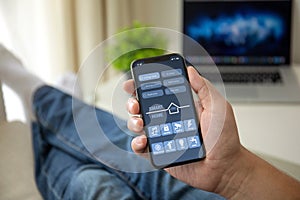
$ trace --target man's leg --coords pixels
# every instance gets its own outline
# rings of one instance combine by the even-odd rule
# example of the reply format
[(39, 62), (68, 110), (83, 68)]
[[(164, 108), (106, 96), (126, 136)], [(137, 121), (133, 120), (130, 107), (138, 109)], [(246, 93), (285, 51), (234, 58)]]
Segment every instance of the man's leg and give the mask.
[(43, 138), (45, 134), (53, 134), (46, 130), (42, 129), (37, 123), (33, 123), (32, 127), (35, 158), (35, 166), (36, 164), (35, 172), (37, 185), (44, 199), (54, 200), (55, 199), (91, 200), (100, 199), (131, 199), (138, 198), (138, 196), (128, 185), (113, 174), (109, 172), (100, 165), (82, 161), (60, 149), (48, 144), (44, 138)]
[[(106, 146), (115, 144), (121, 148), (130, 151), (130, 144), (132, 137), (124, 133), (126, 126), (126, 122), (116, 125), (114, 116), (106, 112), (87, 105), (69, 96), (54, 88), (45, 86), (41, 88), (36, 92), (34, 100), (34, 107), (38, 121), (40, 127), (51, 132), (43, 134), (44, 139), (47, 143), (56, 148), (61, 149), (65, 152), (74, 157), (82, 163), (91, 164), (95, 164), (105, 170), (124, 183), (124, 186), (130, 187), (134, 194), (144, 199), (176, 199), (180, 198), (197, 199), (219, 199), (219, 196), (203, 191), (195, 189), (173, 178), (163, 170), (158, 170), (146, 173), (122, 172), (120, 167), (115, 169), (111, 166), (121, 166), (118, 160), (114, 160), (114, 154), (110, 154), (111, 158), (110, 166), (105, 165), (97, 160), (93, 154), (87, 150), (83, 144), (74, 120), (74, 116), (79, 115), (78, 118), (83, 120), (79, 123), (89, 124), (90, 118), (86, 118), (87, 112), (94, 112), (101, 127), (106, 136), (113, 144), (100, 144)], [(90, 140), (92, 146), (100, 146), (99, 142), (94, 140)], [(95, 131), (93, 127), (87, 126), (85, 131), (91, 132)]]

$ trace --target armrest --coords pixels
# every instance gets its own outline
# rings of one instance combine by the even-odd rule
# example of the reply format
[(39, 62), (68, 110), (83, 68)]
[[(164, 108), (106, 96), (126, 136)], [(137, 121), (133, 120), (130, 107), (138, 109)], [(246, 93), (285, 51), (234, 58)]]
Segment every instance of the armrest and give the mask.
[(4, 101), (2, 87), (1, 80), (0, 83), (0, 123), (6, 121), (6, 114)]

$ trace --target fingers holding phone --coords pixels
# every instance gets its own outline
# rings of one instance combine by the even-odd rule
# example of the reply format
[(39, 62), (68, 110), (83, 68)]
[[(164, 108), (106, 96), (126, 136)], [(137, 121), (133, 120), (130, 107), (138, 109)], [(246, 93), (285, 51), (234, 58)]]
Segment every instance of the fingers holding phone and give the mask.
[(129, 129), (139, 133), (142, 131), (140, 125), (143, 125), (143, 129), (147, 137), (147, 142), (152, 163), (156, 168), (163, 168), (197, 161), (202, 159), (206, 156), (202, 137), (200, 125), (197, 113), (195, 107), (184, 58), (178, 54), (170, 54), (161, 56), (142, 59), (137, 60), (132, 63), (131, 68), (132, 74), (134, 79), (135, 87), (130, 82), (125, 86), (125, 90), (133, 93), (133, 88), (136, 88), (136, 99), (130, 99), (127, 105), (127, 107), (131, 114), (141, 114), (142, 118), (135, 117), (131, 117), (128, 123)]

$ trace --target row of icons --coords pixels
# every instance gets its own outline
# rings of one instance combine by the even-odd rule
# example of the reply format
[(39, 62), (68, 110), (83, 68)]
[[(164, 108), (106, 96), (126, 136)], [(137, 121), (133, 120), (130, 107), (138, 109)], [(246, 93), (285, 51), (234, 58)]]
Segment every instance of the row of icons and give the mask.
[(194, 119), (187, 119), (189, 120), (179, 121), (158, 125), (148, 127), (148, 134), (150, 138), (153, 138), (163, 136), (180, 133), (191, 131), (197, 130), (197, 127)]
[(168, 153), (190, 149), (196, 148), (200, 147), (200, 143), (199, 138), (198, 136), (192, 136), (185, 138), (181, 138), (174, 140), (165, 141), (163, 142), (153, 143), (151, 147), (152, 147), (152, 153), (155, 155), (159, 154)]

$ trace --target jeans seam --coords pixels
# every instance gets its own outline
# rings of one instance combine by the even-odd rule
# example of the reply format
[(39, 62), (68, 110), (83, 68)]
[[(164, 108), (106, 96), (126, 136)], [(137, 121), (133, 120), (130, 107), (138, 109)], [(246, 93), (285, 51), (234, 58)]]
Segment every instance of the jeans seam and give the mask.
[[(53, 134), (55, 137), (64, 143), (65, 143), (73, 149), (80, 152), (81, 153), (90, 158), (91, 157), (92, 157), (91, 155), (86, 153), (87, 152), (82, 151), (82, 149), (77, 147), (77, 145), (73, 143), (65, 137), (59, 134)], [(47, 127), (48, 130), (52, 132), (59, 132), (55, 130), (52, 125), (45, 120), (45, 118), (42, 113), (39, 113), (39, 120), (41, 124), (45, 127)]]
[[(148, 198), (147, 198), (143, 195), (141, 191), (140, 191), (135, 187), (133, 187), (131, 183), (127, 180), (126, 176), (123, 176), (121, 172), (115, 171), (115, 172), (114, 176), (115, 175), (121, 179), (123, 181), (127, 183), (129, 187), (135, 191), (139, 197), (143, 199), (148, 200)], [(88, 169), (99, 169), (99, 166), (97, 164), (88, 164), (84, 166), (82, 166), (75, 171), (74, 174), (76, 174), (83, 170)], [(102, 169), (109, 173), (111, 173), (105, 169), (100, 167), (100, 169)], [(95, 166), (96, 165), (96, 168)]]
[(124, 175), (122, 174), (124, 173), (117, 171), (119, 170), (115, 170), (115, 173), (125, 182), (135, 191), (136, 191), (136, 192), (141, 198), (146, 200), (148, 199), (143, 193), (140, 189), (130, 182), (126, 176)]
[(46, 182), (48, 187), (52, 193), (53, 193), (56, 198), (62, 200), (62, 199), (59, 194), (58, 195), (54, 187), (52, 187), (52, 183), (51, 185), (48, 180), (49, 180), (48, 176), (49, 177), (47, 172), (46, 172), (44, 168), (42, 168), (42, 172), (46, 177), (47, 182), (46, 180)]
[(63, 136), (61, 135), (55, 135), (57, 139), (68, 145), (68, 146), (81, 153), (90, 158), (92, 157), (92, 155), (83, 151), (80, 147), (77, 147), (77, 145), (73, 143), (69, 140)]

